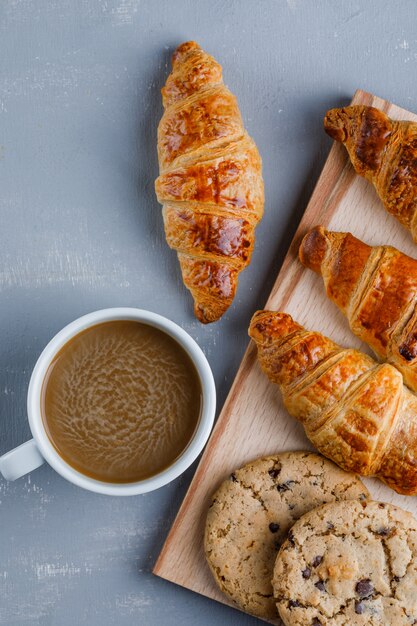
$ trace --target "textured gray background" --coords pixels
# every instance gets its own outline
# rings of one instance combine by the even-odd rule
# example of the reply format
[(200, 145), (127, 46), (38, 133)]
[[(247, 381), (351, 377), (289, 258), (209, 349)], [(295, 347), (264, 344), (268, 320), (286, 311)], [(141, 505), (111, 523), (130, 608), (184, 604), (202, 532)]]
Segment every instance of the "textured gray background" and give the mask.
[[(0, 7), (0, 454), (25, 441), (30, 435), (25, 415), (25, 396), (30, 373), (40, 351), (53, 334), (73, 318), (102, 307), (125, 305), (147, 308), (172, 318), (190, 332), (203, 348), (213, 368), (221, 406), (247, 343), (246, 330), (251, 313), (263, 304), (331, 144), (321, 129), (325, 109), (348, 101), (355, 88), (361, 87), (417, 111), (417, 2), (278, 0), (241, 1), (141, 0), (1, 0)], [(7, 485), (0, 477), (0, 624), (55, 626), (256, 624), (255, 620), (151, 576), (151, 569), (191, 478), (194, 469), (158, 492), (129, 499), (114, 499), (83, 492), (45, 466), (28, 477)], [(194, 38), (222, 63), (226, 82), (237, 96), (248, 129), (263, 155), (266, 192), (265, 218), (257, 230), (257, 244), (251, 267), (243, 274), (236, 303), (220, 323), (202, 328), (192, 317), (191, 300), (182, 285), (176, 258), (164, 242), (160, 207), (153, 196), (153, 181), (157, 174), (156, 129), (161, 112), (159, 91), (167, 75), (171, 51), (180, 41)]]

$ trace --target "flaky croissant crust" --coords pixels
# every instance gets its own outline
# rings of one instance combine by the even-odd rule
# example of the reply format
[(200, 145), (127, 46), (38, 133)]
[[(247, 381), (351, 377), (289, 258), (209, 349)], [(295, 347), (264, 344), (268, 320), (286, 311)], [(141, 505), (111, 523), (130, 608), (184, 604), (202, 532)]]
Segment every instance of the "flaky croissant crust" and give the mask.
[(358, 105), (329, 110), (324, 119), (324, 128), (329, 135), (346, 146), (351, 161), (357, 173), (373, 183), (387, 211), (393, 215), (410, 230), (415, 241), (417, 241), (417, 124), (410, 121), (394, 121), (383, 112), (373, 107)]
[(372, 247), (359, 240), (349, 233), (330, 232), (318, 225), (304, 237), (299, 250), (299, 256), (302, 263), (322, 276), (328, 297), (337, 305), (346, 316), (353, 332), (363, 341), (368, 344), (380, 358), (387, 360), (400, 370), (406, 383), (412, 390), (417, 391), (417, 261), (390, 246), (380, 246)]
[(365, 475), (376, 475), (399, 493), (413, 495), (417, 493), (417, 398), (404, 386), (401, 374), (388, 363), (379, 364), (370, 357), (356, 350), (343, 348), (319, 333), (306, 330), (285, 313), (266, 311), (257, 311), (251, 320), (249, 334), (257, 345), (259, 363), (270, 380), (278, 385), (282, 393), (285, 405), (291, 415), (302, 422), (308, 437), (320, 452), (340, 465), (343, 469)]
[(173, 54), (173, 68), (162, 91), (165, 110), (158, 129), (158, 150), (160, 174), (155, 184), (156, 194), (162, 205), (167, 243), (177, 251), (184, 282), (194, 298), (196, 316), (203, 324), (220, 318), (230, 305), (236, 292), (239, 272), (250, 262), (254, 244), (254, 230), (263, 213), (264, 196), (260, 157), (255, 144), (245, 131), (236, 99), (223, 84), (221, 66), (194, 42), (185, 42)]

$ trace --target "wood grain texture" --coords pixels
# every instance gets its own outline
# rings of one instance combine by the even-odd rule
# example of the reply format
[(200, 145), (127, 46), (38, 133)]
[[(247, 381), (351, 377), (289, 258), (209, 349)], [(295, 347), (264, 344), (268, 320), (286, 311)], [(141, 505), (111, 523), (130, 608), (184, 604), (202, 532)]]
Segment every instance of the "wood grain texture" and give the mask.
[[(259, 456), (285, 450), (311, 448), (300, 424), (288, 415), (282, 403), (278, 389), (267, 380), (257, 364), (255, 346), (250, 344), (243, 359), (235, 380), (189, 489), (154, 569), (155, 574), (206, 596), (228, 604), (227, 600), (217, 589), (205, 561), (202, 544), (205, 515), (211, 494), (232, 470)], [(301, 238), (313, 225), (322, 224), (333, 230), (348, 230), (371, 245), (390, 244), (415, 257), (417, 249), (409, 234), (392, 216), (385, 212), (372, 186), (354, 173), (343, 146), (334, 143), (316, 187), (293, 240), (265, 308), (287, 311), (301, 324), (328, 335), (336, 342), (370, 352), (351, 332), (346, 321), (336, 307), (325, 296), (321, 278), (303, 267), (298, 261), (297, 254)], [(374, 498), (394, 503), (417, 514), (417, 499), (398, 495), (375, 479), (365, 481)], [(383, 110), (395, 119), (411, 119), (417, 121), (417, 116), (386, 101), (359, 90), (355, 95), (351, 103), (371, 105)]]

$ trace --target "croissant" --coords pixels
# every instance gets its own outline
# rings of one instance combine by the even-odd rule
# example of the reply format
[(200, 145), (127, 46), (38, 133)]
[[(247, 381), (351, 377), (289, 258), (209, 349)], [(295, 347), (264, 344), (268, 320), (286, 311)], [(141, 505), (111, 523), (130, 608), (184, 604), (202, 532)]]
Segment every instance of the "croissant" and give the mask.
[(370, 247), (349, 233), (330, 232), (319, 226), (310, 231), (304, 238), (299, 249), (299, 258), (305, 266), (322, 275), (328, 297), (337, 305), (347, 318), (353, 333), (370, 346), (377, 356), (395, 365), (402, 373), (406, 384), (417, 393), (417, 261), (389, 246)]
[(401, 373), (388, 363), (379, 364), (370, 357), (356, 350), (343, 348), (319, 333), (306, 330), (285, 313), (266, 311), (257, 311), (251, 320), (249, 334), (257, 344), (259, 364), (270, 380), (279, 385), (285, 405), (291, 415), (303, 424), (308, 437), (321, 453), (338, 464), (342, 468), (365, 476), (374, 474), (400, 494), (417, 495), (417, 397), (404, 386)]
[(254, 231), (263, 214), (264, 194), (260, 155), (255, 144), (245, 131), (236, 99), (223, 84), (221, 66), (192, 40), (179, 46), (173, 56), (173, 68), (162, 91), (163, 103), (165, 111), (158, 128), (158, 151), (160, 175), (154, 184), (158, 200), (162, 205), (166, 238), (169, 246), (177, 251), (184, 283), (193, 296), (195, 315), (202, 323), (217, 321), (231, 304), (236, 291), (239, 273), (249, 264), (254, 245)]
[(411, 231), (413, 238), (417, 243), (417, 124), (409, 121), (393, 121), (383, 112), (375, 108), (366, 106), (347, 106), (349, 107), (329, 110), (325, 117), (324, 126), (327, 133), (334, 139), (344, 144), (348, 151), (350, 159), (357, 173), (373, 183), (387, 211), (397, 218), (401, 223)]

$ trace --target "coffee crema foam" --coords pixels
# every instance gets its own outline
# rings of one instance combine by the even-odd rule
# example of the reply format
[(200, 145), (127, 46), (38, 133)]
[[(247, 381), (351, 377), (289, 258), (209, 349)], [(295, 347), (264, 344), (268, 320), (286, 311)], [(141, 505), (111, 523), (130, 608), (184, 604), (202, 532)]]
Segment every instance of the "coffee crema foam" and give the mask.
[(185, 350), (173, 339), (160, 330), (139, 322), (127, 320), (101, 323), (80, 333), (64, 346), (51, 363), (43, 385), (42, 396), (42, 416), (49, 438), (62, 458), (77, 470), (90, 477), (107, 482), (121, 483), (137, 481), (157, 474), (174, 462), (187, 446), (197, 426), (201, 409), (201, 385), (194, 365)]

